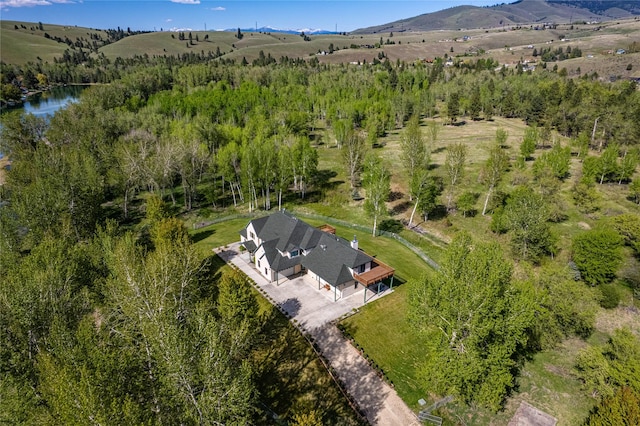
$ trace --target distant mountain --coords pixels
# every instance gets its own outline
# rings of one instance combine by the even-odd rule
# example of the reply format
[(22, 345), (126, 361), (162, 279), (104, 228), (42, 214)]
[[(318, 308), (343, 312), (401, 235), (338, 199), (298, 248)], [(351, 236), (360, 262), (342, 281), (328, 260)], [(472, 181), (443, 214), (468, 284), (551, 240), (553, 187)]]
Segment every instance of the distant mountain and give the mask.
[(474, 28), (487, 28), (523, 24), (546, 23), (564, 23), (580, 21), (600, 21), (640, 15), (640, 1), (635, 0), (521, 0), (508, 4), (504, 3), (490, 7), (460, 6), (376, 26), (356, 30), (352, 33), (367, 34), (385, 32), (419, 31), (469, 29)]
[(587, 9), (594, 13), (613, 18), (622, 17), (627, 17), (630, 15), (640, 15), (640, 2), (637, 0), (548, 0), (549, 3), (561, 4), (573, 7), (577, 7)]
[[(252, 32), (273, 33), (298, 34), (304, 33), (306, 35), (333, 34), (339, 34), (339, 33), (332, 31), (320, 29), (280, 29), (274, 28), (267, 26), (256, 28), (240, 28), (241, 32)], [(234, 28), (230, 29), (226, 29), (223, 31), (232, 32), (236, 32), (238, 28)]]

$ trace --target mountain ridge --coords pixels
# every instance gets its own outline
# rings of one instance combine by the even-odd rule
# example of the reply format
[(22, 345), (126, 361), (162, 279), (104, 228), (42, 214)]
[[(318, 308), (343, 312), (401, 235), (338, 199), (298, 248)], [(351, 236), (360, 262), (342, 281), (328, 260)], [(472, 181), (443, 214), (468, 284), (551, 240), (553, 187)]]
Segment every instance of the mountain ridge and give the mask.
[[(241, 32), (275, 33), (290, 34), (295, 34), (300, 35), (303, 33), (306, 35), (317, 35), (336, 34), (340, 34), (340, 33), (333, 31), (321, 29), (311, 29), (307, 28), (303, 29), (283, 29), (275, 28), (267, 26), (256, 28), (240, 28)], [(228, 28), (220, 31), (232, 32), (236, 32), (238, 28)]]
[(414, 32), (438, 30), (453, 30), (475, 28), (491, 28), (527, 24), (563, 23), (597, 21), (601, 21), (640, 15), (640, 2), (627, 0), (520, 0), (515, 2), (483, 7), (466, 5), (454, 7), (378, 25), (354, 30), (352, 34), (367, 34), (385, 32), (401, 32), (410, 31)]

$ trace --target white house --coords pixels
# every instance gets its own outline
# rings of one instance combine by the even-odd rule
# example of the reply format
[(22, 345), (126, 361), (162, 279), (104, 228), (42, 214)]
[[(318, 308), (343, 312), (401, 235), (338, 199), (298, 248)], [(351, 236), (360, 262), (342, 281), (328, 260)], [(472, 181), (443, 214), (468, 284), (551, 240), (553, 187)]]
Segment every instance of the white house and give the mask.
[(250, 221), (244, 229), (240, 231), (242, 245), (248, 250), (257, 270), (268, 280), (277, 284), (280, 277), (287, 277), (300, 273), (307, 273), (318, 285), (318, 289), (325, 288), (334, 292), (334, 300), (345, 297), (389, 277), (393, 280), (394, 270), (373, 258), (358, 248), (357, 238), (350, 242), (333, 234), (311, 226), (287, 212), (281, 211), (271, 215)]

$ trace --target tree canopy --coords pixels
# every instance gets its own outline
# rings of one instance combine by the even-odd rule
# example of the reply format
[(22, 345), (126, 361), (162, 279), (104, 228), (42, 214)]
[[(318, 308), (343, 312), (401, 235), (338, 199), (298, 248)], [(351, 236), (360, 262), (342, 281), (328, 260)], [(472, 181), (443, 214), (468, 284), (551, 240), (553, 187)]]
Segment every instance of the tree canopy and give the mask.
[(454, 239), (448, 248), (440, 269), (433, 279), (424, 278), (413, 283), (411, 299), (411, 315), (414, 326), (420, 331), (429, 355), (427, 363), (421, 367), (421, 378), (431, 388), (441, 395), (453, 393), (467, 402), (475, 402), (496, 410), (500, 408), (506, 396), (515, 385), (514, 373), (518, 368), (518, 360), (527, 344), (529, 331), (534, 321), (535, 303), (531, 287), (525, 284), (512, 283), (512, 265), (505, 257), (498, 244), (474, 242), (468, 235), (461, 234)]

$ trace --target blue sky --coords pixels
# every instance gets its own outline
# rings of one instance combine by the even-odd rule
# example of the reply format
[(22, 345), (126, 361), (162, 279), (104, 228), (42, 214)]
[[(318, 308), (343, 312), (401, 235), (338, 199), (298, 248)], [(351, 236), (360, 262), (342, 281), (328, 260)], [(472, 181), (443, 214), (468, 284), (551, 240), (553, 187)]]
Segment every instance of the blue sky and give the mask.
[(255, 1), (171, 0), (0, 0), (0, 19), (80, 26), (101, 29), (129, 27), (133, 30), (160, 30), (181, 29), (206, 30), (237, 28), (249, 28), (267, 26), (280, 29), (317, 29), (350, 31), (360, 28), (389, 22), (464, 4), (486, 6), (502, 2), (498, 0), (466, 0), (380, 1), (360, 0), (346, 1), (316, 0), (275, 1), (259, 0)]

